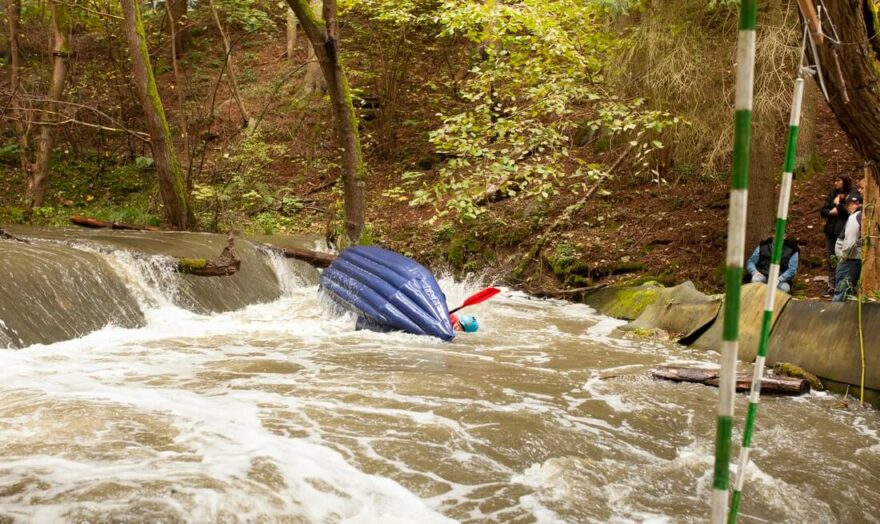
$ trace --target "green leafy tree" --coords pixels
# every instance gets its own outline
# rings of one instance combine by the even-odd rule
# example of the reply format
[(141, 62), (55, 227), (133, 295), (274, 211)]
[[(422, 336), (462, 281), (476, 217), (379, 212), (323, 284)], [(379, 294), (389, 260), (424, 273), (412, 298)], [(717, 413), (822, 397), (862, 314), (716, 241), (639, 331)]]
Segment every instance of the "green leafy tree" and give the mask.
[(592, 131), (623, 143), (635, 141), (634, 160), (641, 165), (651, 152), (663, 146), (655, 137), (660, 128), (678, 121), (667, 113), (645, 110), (641, 100), (621, 101), (605, 91), (605, 75), (621, 38), (606, 27), (606, 9), (600, 4), (575, 0), (464, 1), (447, 1), (438, 6), (434, 19), (441, 37), (466, 39), (473, 50), (471, 61), (457, 88), (463, 103), (441, 115), (442, 124), (429, 138), (439, 152), (451, 158), (441, 170), (439, 181), (416, 192), (413, 205), (432, 203), (439, 206), (440, 216), (451, 213), (461, 219), (473, 219), (485, 212), (484, 204), (493, 198), (518, 196), (548, 199), (565, 187), (585, 183), (582, 170), (574, 170), (574, 180), (569, 175), (571, 136), (585, 121)]

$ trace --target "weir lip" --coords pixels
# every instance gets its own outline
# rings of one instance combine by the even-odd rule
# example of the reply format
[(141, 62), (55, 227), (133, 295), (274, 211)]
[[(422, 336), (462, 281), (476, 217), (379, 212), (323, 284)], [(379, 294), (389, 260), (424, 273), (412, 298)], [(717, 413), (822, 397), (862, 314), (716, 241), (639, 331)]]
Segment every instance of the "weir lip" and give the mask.
[[(79, 337), (109, 325), (127, 328), (143, 327), (146, 311), (165, 302), (201, 314), (238, 310), (252, 304), (271, 302), (283, 295), (286, 286), (277, 273), (275, 264), (288, 265), (297, 276), (305, 281), (317, 281), (317, 271), (293, 260), (273, 262), (272, 256), (255, 249), (257, 242), (237, 238), (236, 250), (242, 261), (240, 272), (228, 276), (204, 277), (177, 273), (168, 263), (171, 257), (197, 257), (211, 259), (221, 252), (226, 243), (227, 236), (207, 233), (77, 230), (10, 226), (8, 231), (18, 237), (29, 239), (28, 243), (1, 239), (3, 255), (0, 259), (0, 347), (20, 348), (39, 343), (46, 344)], [(276, 243), (314, 246), (313, 238), (272, 238)]]

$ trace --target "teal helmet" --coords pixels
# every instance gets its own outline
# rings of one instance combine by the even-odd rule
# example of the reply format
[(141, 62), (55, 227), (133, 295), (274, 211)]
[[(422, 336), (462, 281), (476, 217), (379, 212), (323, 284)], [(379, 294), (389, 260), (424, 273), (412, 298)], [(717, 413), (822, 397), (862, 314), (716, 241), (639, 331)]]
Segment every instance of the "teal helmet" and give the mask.
[(479, 330), (479, 325), (475, 317), (468, 315), (459, 315), (459, 322), (464, 332), (475, 332)]

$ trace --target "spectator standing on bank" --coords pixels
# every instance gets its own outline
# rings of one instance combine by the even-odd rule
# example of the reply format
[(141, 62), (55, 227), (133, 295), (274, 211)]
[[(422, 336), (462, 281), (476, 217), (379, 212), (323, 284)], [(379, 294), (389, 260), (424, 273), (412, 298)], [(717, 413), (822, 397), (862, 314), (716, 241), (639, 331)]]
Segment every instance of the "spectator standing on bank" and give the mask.
[(838, 259), (838, 263), (836, 271), (836, 287), (833, 297), (833, 302), (840, 302), (845, 301), (848, 294), (856, 290), (859, 280), (861, 269), (861, 214), (862, 196), (854, 190), (845, 200), (848, 218), (843, 231), (836, 243), (835, 254)]
[(836, 241), (843, 231), (847, 221), (848, 215), (846, 209), (845, 200), (853, 187), (849, 175), (839, 175), (834, 179), (833, 187), (829, 192), (819, 214), (826, 219), (824, 231), (826, 243), (826, 260), (829, 273), (828, 289), (823, 296), (830, 297), (836, 288), (834, 258)]

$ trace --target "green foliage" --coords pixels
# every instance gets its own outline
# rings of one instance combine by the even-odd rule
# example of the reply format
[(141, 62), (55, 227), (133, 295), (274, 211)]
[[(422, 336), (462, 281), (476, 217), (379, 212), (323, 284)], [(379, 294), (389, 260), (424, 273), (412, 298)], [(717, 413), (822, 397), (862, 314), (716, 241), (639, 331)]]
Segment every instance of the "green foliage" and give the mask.
[(17, 143), (11, 143), (0, 146), (0, 164), (8, 164), (13, 165), (18, 163), (21, 149)]
[(435, 241), (448, 241), (452, 239), (456, 230), (452, 224), (444, 224), (443, 226), (436, 228), (433, 234), (432, 237)]
[(288, 231), (294, 224), (292, 219), (271, 211), (258, 213), (254, 218), (250, 225), (246, 230), (249, 233), (254, 233), (266, 235), (271, 235)]
[(437, 7), (437, 0), (340, 0), (338, 4), (339, 13), (344, 15), (352, 10), (367, 16), (373, 20), (400, 27), (424, 24), (432, 19)]
[(9, 223), (20, 224), (26, 222), (26, 214), (24, 208), (17, 206), (0, 206), (0, 223)]
[(576, 248), (570, 244), (566, 243), (559, 243), (554, 249), (552, 256), (554, 271), (558, 273), (570, 266), (577, 260), (578, 253)]
[[(50, 168), (50, 175), (45, 206), (37, 208), (28, 216), (25, 211), (23, 200), (17, 203), (7, 201), (7, 205), (0, 207), (0, 222), (22, 223), (29, 222), (37, 225), (68, 226), (70, 215), (80, 214), (111, 222), (122, 222), (138, 225), (160, 225), (161, 210), (154, 207), (156, 187), (155, 175), (153, 169), (141, 169), (133, 162), (107, 155), (87, 153), (76, 156), (66, 153), (52, 157)], [(24, 187), (23, 174), (16, 170), (9, 170), (7, 181), (10, 187)]]
[(464, 104), (460, 109), (439, 115), (443, 124), (429, 136), (438, 152), (452, 158), (441, 168), (439, 180), (416, 191), (411, 205), (433, 204), (440, 217), (450, 215), (459, 220), (472, 220), (484, 216), (487, 191), (509, 197), (549, 199), (571, 184), (567, 166), (571, 164), (569, 145), (579, 116), (592, 114), (591, 125), (612, 137), (635, 143), (634, 160), (648, 170), (648, 156), (663, 146), (655, 136), (664, 128), (681, 122), (668, 113), (645, 110), (641, 98), (627, 103), (604, 93), (602, 86), (613, 49), (620, 43), (618, 35), (604, 28), (602, 6), (577, 0), (523, 0), (513, 3), (480, 2), (443, 1), (433, 20), (440, 26), (440, 36), (466, 39), (475, 47), (472, 64), (464, 81), (455, 85)]
[(154, 165), (154, 159), (151, 157), (139, 156), (135, 158), (134, 164), (136, 168), (141, 169), (146, 169)]
[(641, 97), (628, 102), (621, 102), (615, 96), (600, 105), (597, 118), (588, 123), (594, 131), (603, 130), (613, 136), (620, 136), (627, 137), (632, 148), (633, 158), (635, 167), (634, 174), (638, 175), (644, 172), (650, 172), (652, 182), (665, 182), (656, 168), (651, 167), (650, 160), (651, 154), (663, 148), (662, 142), (658, 138), (665, 128), (688, 124), (685, 120), (668, 112), (657, 110), (652, 110), (644, 108), (645, 100)]
[(270, 28), (273, 26), (270, 14), (272, 7), (272, 3), (256, 0), (215, 0), (215, 5), (228, 23), (242, 29), (247, 32), (250, 32), (265, 28)]
[[(268, 167), (276, 155), (284, 151), (284, 146), (268, 144), (259, 132), (246, 133), (241, 141), (224, 154), (214, 170), (215, 176), (214, 180), (203, 183), (195, 183), (193, 189), (193, 199), (204, 208), (200, 212), (213, 228), (239, 220), (242, 215), (257, 215), (266, 211), (278, 209), (291, 213), (303, 205), (284, 191), (274, 191), (264, 182), (271, 172)], [(265, 216), (257, 228), (277, 230), (280, 222)]]

